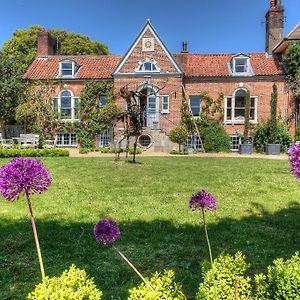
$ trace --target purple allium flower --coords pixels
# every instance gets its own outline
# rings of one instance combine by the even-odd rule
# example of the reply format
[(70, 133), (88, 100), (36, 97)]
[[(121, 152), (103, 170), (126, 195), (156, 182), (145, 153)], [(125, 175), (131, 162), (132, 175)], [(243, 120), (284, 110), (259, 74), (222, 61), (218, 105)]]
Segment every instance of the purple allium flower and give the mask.
[(106, 245), (111, 244), (115, 241), (119, 239), (120, 235), (120, 230), (117, 223), (109, 219), (103, 219), (94, 226), (94, 235), (97, 242), (100, 242)]
[(16, 158), (4, 166), (0, 168), (0, 191), (1, 195), (9, 201), (14, 201), (17, 196), (22, 193), (30, 195), (31, 194), (41, 193), (47, 190), (51, 182), (51, 178), (48, 172), (40, 160), (36, 159), (22, 158)]
[(216, 200), (210, 193), (206, 192), (203, 189), (196, 194), (192, 195), (190, 199), (189, 206), (193, 211), (202, 209), (204, 210), (208, 210), (212, 211), (217, 209)]
[(300, 179), (300, 142), (297, 142), (289, 147), (288, 151), (290, 158), (290, 168), (292, 172), (297, 179)]

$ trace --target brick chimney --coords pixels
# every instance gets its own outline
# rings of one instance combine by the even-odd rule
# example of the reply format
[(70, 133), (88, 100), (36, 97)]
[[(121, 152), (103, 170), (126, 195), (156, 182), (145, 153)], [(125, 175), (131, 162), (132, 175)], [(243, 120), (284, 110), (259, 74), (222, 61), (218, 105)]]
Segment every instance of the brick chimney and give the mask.
[(37, 55), (39, 56), (43, 56), (54, 55), (58, 54), (58, 45), (57, 40), (53, 37), (51, 35), (49, 31), (43, 31), (38, 33), (38, 44)]
[(272, 52), (275, 46), (283, 39), (284, 35), (283, 31), (284, 27), (284, 9), (282, 5), (281, 4), (281, 0), (270, 0), (270, 7), (266, 15), (266, 51), (268, 54), (272, 54)]

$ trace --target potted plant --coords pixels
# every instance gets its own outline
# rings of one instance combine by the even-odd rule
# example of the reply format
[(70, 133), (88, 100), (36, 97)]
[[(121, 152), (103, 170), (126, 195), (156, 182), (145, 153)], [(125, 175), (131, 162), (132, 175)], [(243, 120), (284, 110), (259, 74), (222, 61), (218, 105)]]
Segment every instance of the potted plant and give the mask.
[(240, 146), (239, 149), (239, 153), (242, 154), (252, 154), (253, 152), (253, 145), (254, 144), (250, 143), (249, 135), (250, 123), (250, 112), (251, 100), (249, 91), (247, 91), (245, 99), (245, 115), (243, 140), (243, 142)]
[(271, 105), (270, 103), (271, 109), (271, 116), (269, 122), (269, 129), (270, 135), (269, 142), (266, 146), (266, 154), (269, 155), (279, 155), (281, 146), (280, 144), (276, 143), (277, 139), (278, 128), (277, 123), (277, 96), (278, 96), (276, 83), (273, 84), (273, 89), (271, 97)]

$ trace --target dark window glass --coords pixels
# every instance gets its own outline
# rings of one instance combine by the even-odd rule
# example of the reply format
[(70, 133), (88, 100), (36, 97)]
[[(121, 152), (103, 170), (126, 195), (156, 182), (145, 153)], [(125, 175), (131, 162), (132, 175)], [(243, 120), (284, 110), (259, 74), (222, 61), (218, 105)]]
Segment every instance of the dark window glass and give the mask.
[(61, 112), (62, 118), (67, 119), (71, 118), (71, 103), (72, 99), (71, 97), (71, 93), (67, 91), (65, 91), (61, 93)]
[(99, 104), (101, 108), (105, 106), (106, 104), (107, 106), (108, 101), (106, 97), (104, 96), (100, 96), (99, 103)]
[(200, 115), (200, 108), (201, 100), (200, 96), (190, 96), (190, 105), (193, 116), (197, 116), (196, 117)]

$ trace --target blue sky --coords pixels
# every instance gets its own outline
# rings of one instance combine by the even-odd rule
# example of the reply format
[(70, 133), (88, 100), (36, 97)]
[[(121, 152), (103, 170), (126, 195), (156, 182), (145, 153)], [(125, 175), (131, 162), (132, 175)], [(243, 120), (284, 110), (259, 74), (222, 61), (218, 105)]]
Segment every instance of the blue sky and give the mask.
[[(82, 33), (107, 44), (111, 52), (115, 54), (124, 54), (127, 50), (146, 21), (149, 18), (168, 48), (173, 53), (180, 52), (182, 41), (188, 40), (188, 50), (193, 53), (223, 53), (256, 52), (264, 51), (265, 43), (265, 14), (269, 6), (269, 0), (150, 0), (146, 1), (142, 0), (53, 0), (49, 1), (33, 0), (12, 0), (0, 2), (0, 48), (16, 29), (26, 28), (32, 25), (41, 25), (48, 29), (56, 28), (72, 32)], [(285, 35), (300, 21), (300, 0), (282, 0), (285, 10), (286, 21), (285, 26)]]

